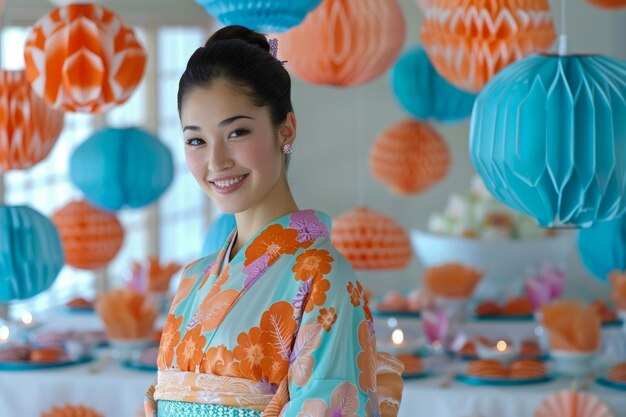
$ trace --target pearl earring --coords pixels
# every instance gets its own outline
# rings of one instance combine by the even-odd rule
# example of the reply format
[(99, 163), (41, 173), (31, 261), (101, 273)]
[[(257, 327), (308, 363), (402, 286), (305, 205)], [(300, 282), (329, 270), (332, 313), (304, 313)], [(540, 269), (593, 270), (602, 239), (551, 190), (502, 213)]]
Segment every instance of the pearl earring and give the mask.
[(290, 154), (294, 152), (294, 149), (291, 144), (284, 144), (283, 149), (282, 147), (282, 152), (285, 154)]

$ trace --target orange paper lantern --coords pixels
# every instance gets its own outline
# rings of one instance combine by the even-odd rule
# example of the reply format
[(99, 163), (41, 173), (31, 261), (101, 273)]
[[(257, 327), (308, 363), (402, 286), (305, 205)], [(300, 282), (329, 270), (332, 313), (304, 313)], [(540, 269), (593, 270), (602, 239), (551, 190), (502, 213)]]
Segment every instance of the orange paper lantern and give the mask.
[(72, 405), (68, 404), (61, 407), (53, 407), (50, 411), (42, 413), (41, 417), (103, 417), (103, 415), (97, 412), (91, 408), (81, 405)]
[(401, 195), (410, 195), (419, 193), (431, 187), (446, 177), (450, 163), (450, 151), (442, 137), (432, 128), (427, 124), (413, 120), (404, 120), (384, 131), (374, 142), (370, 151), (369, 162), (370, 171), (374, 177), (389, 187), (391, 191)]
[(312, 83), (339, 86), (353, 86), (365, 83), (383, 74), (396, 60), (404, 43), (406, 29), (402, 10), (397, 0), (324, 0), (322, 4), (309, 14), (303, 23), (286, 33), (278, 35), (280, 59), (287, 61), (286, 67), (298, 77)]
[(97, 269), (106, 265), (117, 255), (123, 243), (124, 233), (122, 226), (114, 214), (96, 208), (85, 201), (76, 201), (68, 204), (53, 214), (52, 219), (60, 233), (67, 264), (77, 268), (89, 270)]
[(365, 270), (378, 270), (401, 269), (407, 267), (411, 259), (412, 253), (410, 242), (406, 231), (392, 218), (365, 207), (358, 207), (333, 219), (332, 236), (331, 240), (336, 249), (348, 260), (354, 269)]
[(553, 21), (549, 6), (548, 0), (435, 0), (428, 9), (422, 26), (421, 37), (428, 54), (437, 71), (451, 83), (464, 90), (475, 92), (480, 91), (493, 75), (509, 64), (533, 53), (545, 51), (550, 48), (556, 37)]
[(5, 171), (13, 169), (28, 169), (48, 156), (63, 128), (64, 114), (60, 111), (53, 109), (34, 93), (27, 81), (23, 71), (0, 71), (0, 171)]
[(626, 7), (626, 0), (586, 0), (590, 3), (596, 6), (608, 9), (614, 9)]
[(120, 17), (108, 9), (96, 4), (82, 4), (76, 3), (56, 9), (40, 19), (33, 27), (27, 37), (24, 54), (25, 60), (26, 76), (38, 95), (55, 107), (75, 112), (98, 113), (123, 103), (129, 98), (142, 79), (146, 62), (146, 53), (138, 41), (132, 28), (126, 26)]

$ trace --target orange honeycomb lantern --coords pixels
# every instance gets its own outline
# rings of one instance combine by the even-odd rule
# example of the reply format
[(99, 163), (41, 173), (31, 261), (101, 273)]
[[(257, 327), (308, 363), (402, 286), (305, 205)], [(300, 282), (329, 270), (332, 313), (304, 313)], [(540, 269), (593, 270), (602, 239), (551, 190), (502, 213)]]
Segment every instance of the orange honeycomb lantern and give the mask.
[(34, 93), (27, 81), (23, 71), (0, 71), (0, 172), (15, 169), (26, 169), (30, 168), (47, 157), (57, 140), (63, 128), (64, 114), (60, 111), (52, 108)]
[(133, 29), (125, 25), (120, 17), (108, 9), (96, 4), (84, 3), (77, 3), (58, 8), (41, 18), (33, 27), (27, 37), (24, 54), (26, 76), (36, 93), (53, 106), (74, 112), (96, 113), (105, 111), (126, 101), (139, 84), (143, 76), (146, 62), (146, 53), (136, 37)]
[(413, 120), (404, 120), (385, 130), (374, 142), (371, 149), (369, 159), (369, 167), (372, 175), (388, 187), (391, 191), (401, 195), (413, 195), (422, 192), (438, 183), (446, 177), (450, 166), (450, 151), (443, 138), (431, 127), (427, 124)]
[(392, 218), (366, 207), (358, 207), (333, 219), (332, 236), (331, 240), (333, 245), (350, 263), (354, 269), (363, 270), (381, 270), (402, 269), (407, 267), (412, 257), (411, 245), (406, 231)]
[(435, 0), (428, 9), (422, 26), (421, 37), (430, 59), (439, 73), (451, 83), (464, 90), (475, 92), (480, 91), (493, 75), (509, 64), (531, 54), (548, 50), (556, 38), (553, 20), (550, 10), (548, 0)]
[(287, 61), (286, 67), (298, 77), (311, 83), (338, 86), (353, 86), (365, 83), (383, 74), (396, 60), (403, 46), (405, 37), (405, 23), (402, 10), (397, 0), (324, 0), (321, 5), (308, 15), (303, 23), (278, 37), (279, 42), (278, 51), (280, 59)]
[(589, 3), (599, 7), (610, 9), (614, 9), (619, 8), (626, 7), (626, 0), (587, 0)]
[(68, 404), (60, 407), (54, 407), (50, 410), (41, 414), (41, 417), (103, 417), (103, 415), (97, 412), (92, 408), (81, 405), (72, 405)]
[(76, 201), (68, 204), (53, 214), (52, 219), (60, 233), (67, 264), (77, 268), (91, 270), (100, 268), (108, 264), (118, 254), (124, 239), (124, 231), (117, 217), (113, 214), (94, 207), (85, 201)]

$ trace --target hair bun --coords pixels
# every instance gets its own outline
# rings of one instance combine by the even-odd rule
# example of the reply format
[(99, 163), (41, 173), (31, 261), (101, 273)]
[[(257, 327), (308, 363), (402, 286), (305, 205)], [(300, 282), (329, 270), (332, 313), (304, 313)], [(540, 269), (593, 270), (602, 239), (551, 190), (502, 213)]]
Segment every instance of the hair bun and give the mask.
[(269, 53), (270, 49), (269, 43), (265, 36), (246, 27), (237, 25), (230, 25), (232, 26), (227, 26), (217, 31), (209, 38), (205, 44), (205, 48), (216, 42), (227, 40), (239, 40), (261, 48)]

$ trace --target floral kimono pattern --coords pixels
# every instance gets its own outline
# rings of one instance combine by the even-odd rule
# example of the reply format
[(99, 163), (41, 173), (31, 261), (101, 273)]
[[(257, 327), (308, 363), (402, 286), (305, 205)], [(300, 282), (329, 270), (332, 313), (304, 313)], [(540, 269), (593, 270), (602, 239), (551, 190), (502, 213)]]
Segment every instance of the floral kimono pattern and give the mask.
[[(147, 413), (157, 408), (159, 400), (215, 404), (259, 410), (265, 416), (321, 417), (396, 416), (402, 389), (402, 366), (391, 356), (377, 355), (372, 317), (363, 289), (349, 264), (330, 244), (330, 218), (321, 212), (305, 210), (292, 213), (275, 220), (257, 233), (230, 261), (224, 256), (235, 233), (225, 242), (221, 251), (192, 263), (185, 268), (164, 328), (159, 351), (157, 385), (149, 390), (146, 406)], [(382, 382), (386, 386), (377, 390), (377, 380)]]

